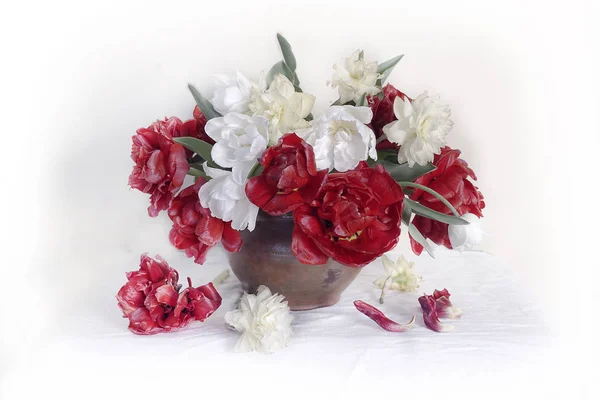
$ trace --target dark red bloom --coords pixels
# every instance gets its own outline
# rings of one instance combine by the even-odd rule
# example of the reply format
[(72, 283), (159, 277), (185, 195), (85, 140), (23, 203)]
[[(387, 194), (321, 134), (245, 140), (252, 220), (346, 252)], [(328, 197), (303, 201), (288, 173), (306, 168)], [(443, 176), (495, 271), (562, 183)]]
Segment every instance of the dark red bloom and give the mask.
[(250, 179), (246, 185), (246, 193), (250, 201), (271, 215), (281, 215), (289, 212), (301, 205), (313, 201), (327, 174), (327, 170), (317, 171), (312, 147), (294, 133), (289, 133), (280, 138), (277, 145), (269, 148), (263, 153), (260, 162), (264, 169), (261, 174)]
[(139, 270), (126, 273), (128, 281), (119, 291), (116, 297), (124, 317), (130, 319), (129, 329), (134, 333), (144, 335), (172, 331), (183, 327), (195, 319), (202, 321), (212, 314), (221, 304), (221, 298), (212, 283), (195, 288), (191, 287), (191, 281), (188, 277), (190, 287), (179, 293), (178, 275), (177, 271), (169, 267), (166, 261), (159, 256), (154, 260), (146, 254), (142, 254)]
[(216, 142), (205, 133), (205, 127), (207, 120), (198, 106), (195, 106), (193, 113), (194, 118), (183, 123), (181, 137), (185, 136), (194, 137), (206, 142), (210, 144), (214, 144)]
[[(397, 120), (394, 114), (393, 106), (396, 96), (406, 101), (406, 99), (411, 100), (408, 96), (388, 83), (382, 90), (383, 97), (380, 99), (378, 95), (368, 97), (368, 105), (371, 109), (373, 113), (373, 117), (369, 125), (374, 132), (377, 138), (383, 135), (383, 127), (389, 123)], [(376, 149), (396, 149), (400, 146), (385, 139), (376, 145)]]
[(414, 323), (415, 318), (414, 315), (408, 324), (402, 325), (395, 322), (386, 317), (380, 310), (360, 300), (355, 300), (354, 304), (358, 311), (359, 311), (374, 321), (385, 330), (392, 332), (404, 332), (411, 328)]
[(356, 169), (346, 172), (329, 174), (324, 184), (311, 205), (301, 205), (293, 211), (295, 226), (292, 239), (292, 250), (300, 261), (307, 264), (323, 264), (330, 258), (344, 265), (354, 267), (362, 267), (393, 248), (398, 241), (400, 233), (400, 221), (403, 205), (404, 194), (401, 188), (384, 168), (380, 165), (370, 168), (366, 162), (361, 162)]
[(206, 258), (207, 251), (221, 241), (226, 251), (237, 252), (241, 248), (242, 242), (239, 232), (233, 229), (230, 222), (225, 222), (211, 215), (210, 210), (201, 206), (198, 196), (199, 189), (206, 182), (203, 178), (199, 177), (194, 185), (183, 190), (172, 200), (167, 214), (174, 223), (169, 235), (170, 242), (178, 249), (185, 250), (186, 255), (193, 258), (196, 263), (203, 264)]
[(444, 325), (440, 322), (439, 318), (458, 318), (461, 314), (461, 310), (453, 306), (449, 299), (450, 295), (446, 288), (441, 291), (435, 290), (434, 291), (433, 295), (423, 295), (418, 299), (423, 311), (423, 316), (425, 324), (428, 328), (437, 332), (448, 332), (453, 330), (454, 326)]
[[(482, 218), (482, 210), (485, 206), (483, 196), (468, 178), (477, 179), (475, 174), (465, 161), (459, 158), (461, 151), (448, 147), (444, 147), (439, 154), (434, 157), (433, 163), (436, 169), (418, 178), (414, 182), (428, 187), (440, 194), (454, 206), (460, 215), (471, 213)], [(448, 224), (420, 216), (415, 216), (412, 222), (423, 235), (438, 245), (442, 245), (450, 249), (452, 248), (448, 234)], [(452, 214), (451, 210), (436, 197), (417, 188), (410, 198), (429, 208), (448, 215)], [(414, 253), (418, 255), (422, 252), (423, 247), (411, 237), (411, 246)]]
[(173, 137), (178, 137), (181, 133), (182, 122), (176, 116), (162, 121), (157, 121), (147, 128), (140, 128), (132, 138), (131, 158), (135, 161), (135, 165), (129, 179), (129, 186), (151, 195), (148, 213), (151, 217), (156, 217), (161, 210), (167, 209), (174, 194), (180, 188), (189, 169), (189, 165), (186, 159), (186, 150), (182, 145), (173, 142)]

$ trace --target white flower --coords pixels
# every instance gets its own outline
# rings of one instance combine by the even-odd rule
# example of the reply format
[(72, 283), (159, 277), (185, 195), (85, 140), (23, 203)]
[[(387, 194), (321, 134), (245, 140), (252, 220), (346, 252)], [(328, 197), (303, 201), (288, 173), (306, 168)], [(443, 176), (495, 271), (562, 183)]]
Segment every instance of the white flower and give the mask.
[(328, 108), (324, 114), (315, 121), (309, 129), (296, 131), (297, 134), (314, 147), (316, 164), (318, 169), (329, 169), (334, 168), (338, 171), (343, 172), (355, 168), (359, 162), (365, 160), (369, 157), (377, 160), (376, 146), (376, 139), (372, 130), (366, 126), (372, 119), (372, 110), (368, 107), (340, 106), (333, 106)]
[(408, 162), (411, 168), (415, 163), (424, 166), (434, 159), (434, 154), (439, 154), (442, 147), (446, 145), (446, 137), (454, 123), (449, 119), (451, 113), (448, 106), (437, 104), (438, 98), (430, 98), (426, 91), (410, 102), (407, 98), (405, 102), (399, 95), (394, 102), (394, 114), (398, 120), (385, 125), (383, 130), (388, 140), (401, 145), (398, 155), (398, 163)]
[(283, 348), (288, 344), (291, 334), (291, 323), (293, 319), (288, 305), (283, 296), (277, 294), (273, 295), (267, 287), (261, 285), (258, 289), (256, 295), (246, 293), (242, 296), (238, 309), (225, 313), (225, 322), (242, 334), (236, 345), (236, 351), (244, 352), (257, 350), (262, 353), (272, 353)]
[(217, 77), (217, 86), (210, 101), (216, 111), (223, 115), (231, 112), (246, 113), (251, 99), (252, 91), (254, 85), (238, 71), (235, 78), (233, 78), (221, 75)]
[(461, 218), (469, 222), (469, 225), (449, 225), (448, 232), (451, 245), (453, 249), (460, 250), (466, 250), (470, 249), (474, 246), (480, 244), (483, 238), (484, 233), (481, 227), (479, 218), (475, 215), (471, 213), (467, 213), (461, 216)]
[(231, 220), (231, 225), (233, 229), (240, 230), (248, 229), (250, 231), (254, 231), (257, 216), (259, 208), (250, 202), (245, 193), (246, 176), (242, 174), (237, 175), (229, 171), (208, 167), (207, 163), (204, 163), (203, 167), (206, 174), (212, 178), (201, 187), (198, 193), (201, 205), (206, 208), (210, 209), (212, 215), (226, 222)]
[(332, 87), (338, 87), (340, 99), (340, 103), (344, 104), (350, 101), (359, 101), (363, 94), (372, 95), (379, 93), (380, 89), (376, 84), (379, 77), (377, 70), (378, 66), (376, 62), (366, 63), (362, 51), (357, 50), (348, 58), (344, 58), (338, 64), (334, 65), (334, 74), (332, 78)]
[(206, 133), (216, 142), (212, 149), (211, 154), (214, 161), (220, 166), (226, 168), (233, 168), (233, 173), (240, 182), (244, 180), (252, 167), (260, 157), (267, 146), (268, 140), (268, 121), (262, 117), (253, 117), (238, 113), (230, 113), (222, 117), (210, 119), (205, 126)]
[(304, 93), (296, 92), (294, 86), (290, 80), (281, 74), (277, 74), (267, 90), (265, 91), (255, 88), (249, 108), (252, 115), (258, 115), (267, 118), (269, 122), (270, 142), (271, 145), (275, 144), (282, 135), (301, 128), (305, 128), (309, 125), (305, 118), (310, 114), (315, 100), (314, 96)]
[(387, 277), (377, 279), (374, 284), (383, 289), (388, 289), (405, 292), (414, 291), (418, 288), (422, 279), (420, 275), (413, 271), (414, 262), (410, 262), (405, 259), (404, 256), (399, 257), (395, 262), (393, 261), (385, 255), (383, 255), (382, 260)]

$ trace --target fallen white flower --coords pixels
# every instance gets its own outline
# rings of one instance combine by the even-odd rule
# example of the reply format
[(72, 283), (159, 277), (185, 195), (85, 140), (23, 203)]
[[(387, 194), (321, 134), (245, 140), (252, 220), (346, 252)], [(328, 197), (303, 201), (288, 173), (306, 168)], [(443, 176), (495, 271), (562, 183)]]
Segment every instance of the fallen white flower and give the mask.
[(422, 277), (413, 270), (414, 262), (410, 262), (405, 259), (404, 256), (400, 256), (395, 262), (385, 255), (383, 255), (382, 262), (387, 276), (379, 278), (373, 283), (383, 290), (388, 289), (404, 292), (414, 291), (419, 287)]
[(246, 293), (242, 296), (238, 309), (225, 313), (225, 319), (226, 323), (242, 334), (236, 345), (235, 350), (241, 352), (256, 351), (268, 354), (279, 350), (287, 346), (291, 335), (291, 324), (293, 319), (287, 302), (283, 296), (278, 294), (273, 295), (267, 287), (261, 285), (258, 289), (256, 295)]

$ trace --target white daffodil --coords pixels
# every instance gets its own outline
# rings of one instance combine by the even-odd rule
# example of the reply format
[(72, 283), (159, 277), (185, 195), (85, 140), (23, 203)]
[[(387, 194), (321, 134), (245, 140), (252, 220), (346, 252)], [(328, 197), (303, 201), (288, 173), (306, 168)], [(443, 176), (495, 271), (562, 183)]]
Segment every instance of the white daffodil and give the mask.
[(418, 288), (422, 279), (420, 275), (413, 271), (414, 262), (410, 262), (405, 259), (404, 256), (400, 256), (395, 262), (385, 255), (383, 255), (382, 262), (387, 276), (378, 279), (373, 283), (382, 289), (388, 289), (405, 292), (414, 291)]
[(272, 295), (271, 291), (265, 286), (259, 286), (256, 295), (246, 293), (242, 296), (238, 308), (225, 314), (225, 322), (242, 334), (236, 345), (235, 349), (240, 352), (257, 351), (264, 353), (272, 353), (287, 346), (291, 335), (291, 325), (293, 318), (290, 313), (290, 309), (284, 296), (278, 294)]
[(245, 190), (247, 171), (245, 175), (242, 173), (236, 175), (232, 172), (210, 167), (205, 162), (203, 168), (206, 174), (212, 178), (201, 187), (198, 193), (201, 205), (206, 208), (210, 209), (212, 215), (226, 222), (231, 221), (232, 228), (240, 231), (247, 228), (250, 232), (254, 230), (257, 216), (259, 208), (250, 202), (246, 195)]
[(314, 122), (310, 128), (295, 132), (314, 147), (316, 164), (318, 169), (335, 169), (342, 172), (355, 168), (359, 162), (365, 160), (369, 157), (377, 160), (376, 145), (376, 139), (373, 131), (366, 125), (372, 120), (372, 110), (368, 107), (340, 106), (332, 106), (327, 109), (325, 113)]
[(217, 76), (217, 86), (210, 101), (216, 111), (223, 115), (232, 112), (243, 113), (247, 113), (253, 89), (254, 84), (238, 71), (235, 78), (222, 75)]
[(337, 87), (340, 98), (340, 103), (344, 104), (350, 101), (359, 101), (364, 94), (369, 95), (374, 95), (379, 93), (380, 89), (376, 84), (379, 77), (377, 70), (378, 66), (376, 62), (365, 63), (362, 51), (356, 50), (350, 57), (342, 59), (340, 62), (334, 65), (334, 72), (331, 83), (333, 88)]
[(222, 117), (210, 119), (205, 126), (206, 133), (216, 142), (213, 147), (211, 153), (212, 158), (220, 167), (231, 168), (236, 179), (240, 182), (244, 180), (252, 167), (257, 161), (267, 147), (268, 139), (268, 121), (262, 117), (253, 117), (238, 113), (230, 113)]
[(277, 74), (266, 91), (256, 88), (253, 92), (252, 99), (249, 105), (250, 114), (264, 117), (269, 121), (270, 143), (273, 146), (283, 134), (292, 132), (297, 129), (306, 128), (309, 124), (305, 119), (311, 112), (315, 99), (315, 97), (306, 93), (296, 92), (294, 86), (290, 80), (281, 74)]
[(481, 227), (479, 217), (471, 213), (466, 213), (460, 217), (470, 223), (467, 225), (449, 225), (448, 232), (449, 238), (453, 249), (460, 250), (466, 250), (470, 249), (474, 246), (479, 244), (482, 242), (484, 233)]
[(446, 145), (446, 136), (454, 124), (450, 119), (451, 112), (449, 106), (437, 104), (438, 98), (432, 98), (425, 92), (413, 100), (412, 102), (399, 96), (394, 100), (394, 113), (397, 120), (384, 126), (383, 131), (389, 141), (401, 145), (398, 155), (398, 163), (408, 162), (411, 168), (415, 163), (423, 166), (434, 160), (434, 154), (439, 154), (441, 148)]

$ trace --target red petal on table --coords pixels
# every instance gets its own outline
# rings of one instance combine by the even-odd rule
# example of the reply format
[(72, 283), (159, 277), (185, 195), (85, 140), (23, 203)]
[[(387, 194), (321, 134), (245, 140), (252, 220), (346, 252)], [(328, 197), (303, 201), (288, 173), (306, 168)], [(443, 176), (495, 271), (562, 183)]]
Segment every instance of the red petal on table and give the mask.
[(385, 330), (392, 332), (404, 332), (410, 329), (413, 326), (415, 319), (414, 315), (408, 323), (404, 325), (396, 323), (385, 316), (381, 311), (374, 307), (360, 300), (355, 300), (354, 304), (357, 310), (369, 317)]
[(436, 308), (436, 301), (434, 296), (428, 295), (422, 295), (418, 300), (420, 304), (423, 311), (423, 318), (426, 326), (430, 329), (437, 332), (448, 332), (453, 330), (455, 328), (453, 326), (445, 325), (440, 322), (438, 314)]
[(433, 296), (436, 302), (436, 311), (439, 318), (449, 318), (453, 319), (458, 318), (463, 314), (460, 308), (453, 306), (452, 302), (449, 300), (450, 294), (446, 288), (442, 290), (434, 290)]

